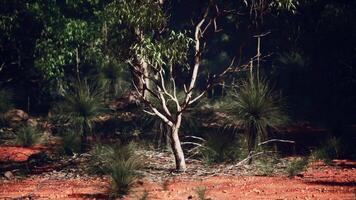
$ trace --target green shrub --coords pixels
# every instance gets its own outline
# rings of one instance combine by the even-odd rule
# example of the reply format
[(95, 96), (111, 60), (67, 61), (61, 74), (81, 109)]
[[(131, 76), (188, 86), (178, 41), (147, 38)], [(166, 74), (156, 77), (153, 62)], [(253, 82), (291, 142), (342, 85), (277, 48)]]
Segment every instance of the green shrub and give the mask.
[(82, 82), (78, 83), (65, 93), (64, 100), (56, 105), (54, 109), (56, 116), (59, 121), (68, 122), (70, 123), (72, 127), (77, 127), (78, 130), (76, 130), (81, 136), (82, 151), (86, 150), (85, 149), (86, 143), (86, 136), (91, 133), (94, 119), (104, 112), (103, 95), (101, 87), (94, 85), (96, 84), (91, 85), (87, 83), (87, 80)]
[(29, 126), (22, 126), (17, 132), (15, 138), (15, 143), (23, 147), (29, 147), (40, 142), (41, 136), (36, 128)]
[(257, 78), (245, 81), (240, 85), (234, 86), (232, 91), (230, 94), (230, 98), (226, 106), (222, 107), (228, 114), (228, 119), (230, 124), (239, 128), (243, 128), (247, 139), (247, 144), (248, 152), (253, 151), (256, 147), (258, 142), (264, 141), (268, 139), (269, 130), (284, 124), (287, 120), (287, 115), (283, 112), (281, 99), (269, 86), (267, 81)]
[(130, 144), (122, 146), (114, 146), (98, 144), (93, 147), (90, 153), (90, 159), (91, 165), (90, 163), (91, 168), (90, 171), (94, 173), (100, 174), (104, 174), (109, 172), (110, 170), (111, 164), (118, 162), (120, 162), (123, 160), (127, 160), (131, 158), (131, 157), (135, 157), (136, 155), (134, 151), (136, 147), (136, 144), (132, 143), (130, 143)]
[(119, 146), (113, 147), (106, 145), (99, 145), (95, 146), (91, 152), (91, 166), (94, 167), (90, 171), (97, 173), (108, 174), (111, 178), (111, 189), (113, 197), (126, 194), (128, 193), (131, 187), (133, 182), (138, 178), (137, 170), (142, 166), (142, 159), (134, 153), (135, 144), (131, 143), (125, 146)]
[(65, 132), (60, 135), (61, 139), (61, 144), (60, 151), (67, 155), (73, 155), (73, 153), (77, 153), (80, 152), (81, 148), (80, 147), (81, 142), (78, 134), (73, 130), (70, 130)]
[(341, 138), (332, 137), (327, 140), (315, 150), (312, 153), (314, 159), (318, 159), (322, 160), (327, 164), (331, 164), (332, 160), (336, 158), (340, 158), (342, 151)]
[(133, 183), (137, 178), (137, 174), (136, 171), (138, 167), (138, 164), (136, 158), (131, 157), (130, 159), (126, 160), (117, 161), (117, 162), (110, 165), (110, 170), (109, 174), (111, 178), (111, 186), (112, 194), (113, 196), (124, 195), (128, 193)]
[(286, 169), (287, 172), (289, 177), (293, 177), (297, 175), (306, 169), (306, 168), (308, 164), (308, 157), (303, 157), (305, 158), (299, 158), (290, 162), (288, 167)]
[(244, 147), (242, 138), (238, 138), (231, 134), (227, 134), (221, 133), (222, 134), (213, 135), (208, 138), (200, 149), (199, 153), (202, 158), (203, 162), (208, 165), (215, 164), (213, 163), (232, 162), (236, 161), (248, 155), (247, 154), (246, 150)]
[(277, 154), (268, 154), (261, 158), (257, 158), (254, 162), (256, 165), (258, 172), (259, 170), (259, 175), (266, 176), (272, 176), (275, 171), (275, 167), (277, 163), (278, 165), (279, 159), (279, 158)]

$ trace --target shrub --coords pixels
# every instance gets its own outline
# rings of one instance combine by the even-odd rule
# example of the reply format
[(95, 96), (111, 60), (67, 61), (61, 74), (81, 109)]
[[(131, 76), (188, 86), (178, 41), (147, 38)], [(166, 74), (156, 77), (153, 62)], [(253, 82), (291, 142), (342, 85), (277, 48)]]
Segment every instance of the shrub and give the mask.
[(243, 141), (242, 138), (235, 137), (233, 134), (229, 134), (221, 133), (222, 134), (212, 135), (208, 138), (200, 149), (199, 153), (202, 158), (203, 162), (208, 165), (216, 163), (229, 162), (233, 162), (242, 158), (247, 155), (243, 145)]
[(60, 135), (61, 139), (61, 146), (60, 151), (67, 155), (73, 155), (73, 153), (81, 152), (80, 151), (80, 146), (81, 142), (79, 137), (78, 134), (76, 134), (74, 130), (68, 130)]
[(98, 86), (90, 85), (85, 81), (82, 82), (77, 84), (70, 90), (66, 92), (63, 101), (56, 105), (55, 109), (58, 119), (66, 122), (70, 122), (73, 127), (78, 127), (78, 132), (82, 135), (81, 142), (82, 146), (80, 147), (84, 150), (86, 143), (86, 136), (90, 133), (92, 129), (93, 121), (96, 117), (103, 113), (104, 109), (102, 89)]
[(17, 132), (15, 138), (15, 143), (23, 147), (29, 147), (40, 142), (41, 136), (38, 132), (38, 130), (37, 129), (30, 126), (22, 126)]
[(112, 196), (124, 195), (128, 193), (132, 184), (138, 177), (137, 171), (142, 165), (141, 158), (134, 153), (135, 144), (131, 143), (129, 145), (112, 147), (107, 145), (99, 145), (95, 146), (91, 152), (91, 160), (92, 172), (107, 174), (111, 177), (111, 186)]
[(289, 177), (293, 177), (297, 175), (303, 171), (304, 171), (308, 164), (308, 157), (303, 157), (305, 158), (299, 158), (290, 162), (289, 165), (286, 169), (287, 172)]
[(230, 123), (238, 128), (243, 128), (247, 139), (247, 144), (248, 152), (253, 151), (257, 143), (266, 140), (268, 136), (269, 129), (272, 129), (284, 124), (287, 120), (287, 116), (282, 110), (282, 103), (280, 97), (271, 89), (266, 81), (258, 78), (254, 79), (249, 78), (251, 80), (245, 81), (240, 85), (234, 86), (230, 96), (233, 101), (229, 101), (225, 108), (229, 116)]
[(314, 159), (318, 159), (322, 160), (327, 164), (331, 164), (333, 159), (342, 158), (353, 158), (352, 153), (353, 145), (350, 141), (351, 138), (347, 137), (334, 137), (336, 136), (328, 138), (325, 142), (324, 142), (316, 149), (312, 152), (312, 155)]
[(112, 195), (115, 196), (120, 195), (124, 195), (128, 193), (133, 183), (137, 178), (137, 174), (136, 172), (137, 166), (137, 162), (136, 158), (131, 157), (130, 159), (126, 160), (122, 160), (114, 163), (110, 165), (110, 170), (109, 174), (111, 178), (111, 185)]
[(272, 154), (268, 154), (263, 157), (256, 159), (255, 162), (258, 172), (259, 170), (259, 175), (266, 176), (271, 176), (275, 172), (275, 168), (277, 164), (278, 164), (280, 160), (278, 155), (275, 153), (270, 153)]
[(341, 134), (336, 137), (337, 136), (332, 136), (330, 137), (326, 140), (316, 149), (312, 152), (312, 155), (314, 159), (318, 159), (322, 160), (327, 164), (331, 164), (333, 159), (355, 159), (356, 157), (356, 148), (354, 148), (354, 146), (355, 136), (351, 134)]

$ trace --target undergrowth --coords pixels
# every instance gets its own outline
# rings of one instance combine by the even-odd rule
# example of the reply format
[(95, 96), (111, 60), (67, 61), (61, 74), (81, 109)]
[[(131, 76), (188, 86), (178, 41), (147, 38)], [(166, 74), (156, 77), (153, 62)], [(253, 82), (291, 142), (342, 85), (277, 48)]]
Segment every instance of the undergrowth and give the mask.
[(304, 158), (299, 158), (295, 160), (291, 161), (286, 169), (287, 173), (288, 173), (288, 177), (293, 177), (299, 174), (305, 170), (308, 164), (308, 157), (302, 157)]
[(131, 143), (124, 146), (117, 146), (99, 145), (95, 146), (91, 152), (91, 162), (90, 164), (92, 172), (97, 173), (104, 174), (108, 174), (111, 178), (111, 183), (110, 188), (112, 197), (115, 197), (127, 194), (135, 180), (139, 177), (137, 171), (142, 165), (142, 161), (141, 157), (137, 156), (134, 151), (135, 147), (135, 144)]
[(31, 126), (22, 126), (17, 132), (15, 138), (15, 143), (23, 147), (30, 147), (34, 145), (39, 143), (41, 139), (41, 135), (39, 133), (37, 129)]

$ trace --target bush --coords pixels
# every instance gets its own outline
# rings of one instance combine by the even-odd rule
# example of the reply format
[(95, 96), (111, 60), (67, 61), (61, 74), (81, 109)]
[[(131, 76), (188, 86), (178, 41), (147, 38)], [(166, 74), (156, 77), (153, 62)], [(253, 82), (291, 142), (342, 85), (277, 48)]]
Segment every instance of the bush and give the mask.
[(324, 142), (316, 149), (312, 152), (312, 155), (314, 159), (318, 159), (322, 160), (327, 164), (331, 164), (333, 159), (355, 159), (356, 157), (356, 148), (354, 148), (354, 143), (355, 139), (353, 135), (343, 135), (336, 137), (334, 136), (329, 138)]
[(61, 146), (60, 151), (67, 155), (73, 155), (73, 153), (75, 153), (80, 152), (81, 148), (80, 147), (81, 142), (79, 137), (77, 133), (76, 134), (74, 130), (70, 130), (63, 133), (62, 132), (60, 136), (61, 138)]
[(276, 164), (278, 164), (280, 160), (278, 155), (276, 153), (272, 153), (272, 154), (264, 156), (264, 157), (257, 159), (254, 161), (259, 172), (259, 175), (266, 176), (271, 176), (275, 172), (275, 168)]
[(201, 148), (199, 153), (202, 158), (203, 162), (208, 165), (210, 165), (216, 163), (229, 162), (233, 162), (242, 158), (247, 155), (247, 153), (245, 149), (243, 144), (243, 140), (240, 138), (235, 137), (233, 134), (226, 134), (223, 133), (212, 136), (210, 136), (205, 142)]
[(286, 170), (288, 174), (289, 177), (293, 177), (297, 175), (306, 169), (306, 168), (308, 164), (308, 157), (303, 157), (305, 158), (299, 158), (290, 162), (289, 165)]
[(230, 124), (239, 128), (243, 128), (247, 139), (247, 143), (248, 153), (255, 149), (257, 142), (265, 141), (268, 137), (269, 130), (284, 124), (287, 120), (287, 116), (283, 111), (281, 99), (269, 86), (267, 81), (257, 78), (253, 79), (249, 79), (241, 84), (233, 87), (234, 90), (230, 93), (230, 98), (225, 108), (229, 116)]
[(126, 160), (122, 160), (117, 162), (110, 165), (110, 170), (109, 174), (111, 178), (111, 185), (112, 195), (115, 196), (120, 195), (124, 195), (128, 193), (133, 183), (137, 178), (137, 174), (136, 172), (137, 166), (137, 162), (136, 158), (131, 157), (130, 159)]
[(134, 151), (135, 146), (132, 142), (128, 145), (119, 147), (120, 146), (113, 147), (106, 145), (99, 145), (95, 146), (91, 152), (91, 166), (93, 166), (91, 171), (97, 173), (108, 174), (111, 178), (111, 186), (112, 196), (124, 195), (128, 193), (132, 184), (138, 177), (137, 171), (142, 165), (140, 157), (135, 154)]
[(82, 135), (81, 142), (82, 146), (81, 147), (83, 151), (85, 150), (86, 140), (86, 136), (91, 133), (93, 124), (93, 120), (98, 116), (104, 112), (103, 95), (101, 87), (94, 85), (96, 84), (90, 85), (85, 81), (82, 82), (77, 84), (70, 90), (65, 93), (64, 100), (55, 106), (55, 110), (56, 116), (60, 121), (68, 122), (74, 127), (79, 127), (76, 131)]
[(30, 126), (22, 126), (17, 132), (15, 138), (15, 143), (23, 147), (29, 147), (40, 142), (41, 136), (38, 132), (38, 130), (37, 129)]

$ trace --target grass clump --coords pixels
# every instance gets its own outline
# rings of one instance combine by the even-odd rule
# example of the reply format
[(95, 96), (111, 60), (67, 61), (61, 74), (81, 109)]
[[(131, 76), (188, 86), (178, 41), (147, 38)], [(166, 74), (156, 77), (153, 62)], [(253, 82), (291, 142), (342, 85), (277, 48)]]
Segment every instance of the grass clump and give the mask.
[(112, 192), (110, 196), (115, 197), (127, 194), (135, 180), (139, 177), (137, 171), (142, 165), (142, 161), (140, 157), (136, 155), (134, 151), (135, 145), (131, 143), (125, 146), (116, 146), (114, 147), (106, 145), (97, 145), (91, 152), (91, 166), (93, 166), (92, 171), (97, 173), (108, 174), (111, 178), (111, 184), (110, 188)]
[(264, 176), (272, 176), (275, 172), (276, 165), (280, 162), (280, 160), (277, 154), (270, 154), (272, 155), (267, 154), (265, 157), (257, 159), (253, 162), (256, 164), (257, 169), (259, 173), (259, 175)]
[(212, 135), (208, 138), (206, 140), (203, 145), (200, 149), (199, 153), (204, 163), (208, 165), (215, 164), (215, 163), (232, 162), (236, 161), (242, 158), (246, 154), (246, 150), (243, 148), (243, 144), (241, 139), (236, 137), (232, 134), (226, 134), (222, 133), (220, 134)]
[(293, 177), (297, 175), (305, 170), (308, 164), (308, 157), (302, 157), (304, 158), (299, 158), (294, 160), (289, 163), (289, 165), (286, 170), (288, 174), (288, 177)]
[(349, 159), (353, 160), (356, 159), (356, 148), (354, 148), (354, 146), (355, 136), (351, 134), (353, 133), (347, 132), (345, 133), (341, 133), (340, 135), (336, 136), (331, 136), (321, 143), (319, 147), (313, 151), (312, 152), (312, 158), (324, 161), (326, 164), (331, 165), (333, 159)]
[(76, 128), (78, 133), (80, 133), (81, 137), (81, 148), (83, 152), (87, 144), (86, 137), (91, 133), (94, 119), (104, 112), (103, 93), (103, 89), (99, 86), (94, 85), (96, 84), (90, 84), (86, 81), (78, 83), (65, 93), (63, 101), (57, 104), (54, 109), (56, 116), (59, 121), (70, 123), (71, 126)]
[(61, 143), (60, 152), (65, 154), (66, 155), (72, 155), (81, 151), (80, 145), (81, 147), (81, 142), (79, 137), (78, 134), (76, 134), (74, 130), (69, 130), (60, 134), (61, 139)]
[(211, 198), (207, 198), (206, 195), (206, 187), (200, 187), (200, 186), (196, 188), (195, 191), (197, 194), (198, 199), (201, 200), (212, 200)]
[(37, 129), (31, 126), (22, 126), (17, 132), (15, 138), (15, 144), (19, 145), (23, 147), (30, 147), (34, 145), (39, 143), (41, 139), (41, 135), (39, 134)]
[(256, 147), (258, 142), (267, 141), (270, 130), (274, 129), (286, 123), (288, 117), (283, 111), (283, 104), (279, 95), (271, 89), (267, 81), (259, 78), (250, 78), (249, 80), (245, 81), (240, 85), (233, 86), (233, 91), (229, 94), (232, 101), (228, 101), (224, 109), (226, 110), (229, 116), (230, 124), (243, 129), (247, 138), (247, 146), (248, 152), (252, 152)]

